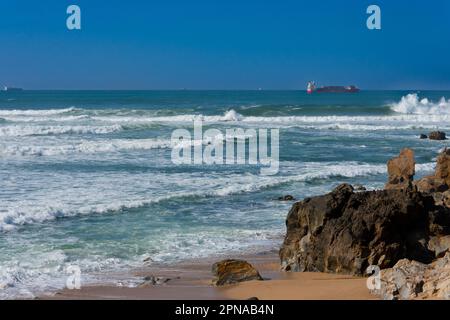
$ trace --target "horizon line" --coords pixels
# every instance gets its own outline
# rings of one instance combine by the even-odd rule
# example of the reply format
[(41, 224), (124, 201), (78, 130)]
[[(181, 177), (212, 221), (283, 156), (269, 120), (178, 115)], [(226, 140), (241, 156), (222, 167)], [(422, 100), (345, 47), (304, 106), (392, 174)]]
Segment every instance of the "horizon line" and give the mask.
[[(19, 87), (23, 91), (27, 92), (32, 91), (257, 91), (255, 92), (264, 91), (291, 91), (306, 92), (306, 89), (265, 89), (261, 88), (255, 89), (242, 88), (224, 89), (193, 89), (181, 88), (147, 89), (132, 89), (128, 88), (114, 89), (101, 89), (97, 88), (87, 89), (79, 88), (75, 89), (57, 88), (59, 89), (51, 88), (27, 89)], [(387, 89), (374, 88), (370, 89), (358, 88), (362, 91), (450, 91), (450, 88), (443, 89), (425, 89), (409, 88)], [(0, 92), (8, 92), (6, 91), (0, 90)]]

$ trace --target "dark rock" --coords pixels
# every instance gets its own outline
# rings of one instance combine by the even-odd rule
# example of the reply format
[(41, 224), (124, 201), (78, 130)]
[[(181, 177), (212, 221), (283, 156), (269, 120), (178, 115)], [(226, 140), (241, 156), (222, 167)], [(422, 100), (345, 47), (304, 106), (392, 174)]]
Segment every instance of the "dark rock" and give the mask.
[(161, 285), (162, 285), (170, 281), (171, 280), (170, 278), (158, 277), (151, 275), (153, 276), (147, 276), (144, 278), (144, 282), (139, 285), (138, 287), (140, 288), (144, 288), (152, 286)]
[(256, 280), (263, 280), (263, 279), (257, 270), (249, 263), (243, 260), (239, 260), (229, 259), (230, 260), (225, 260), (215, 263), (212, 268), (212, 272), (214, 276), (213, 283), (214, 285), (219, 286), (247, 281)]
[(438, 131), (434, 131), (429, 134), (429, 139), (432, 140), (446, 140), (446, 134), (444, 132)]
[(413, 178), (415, 173), (415, 167), (414, 152), (410, 149), (406, 148), (400, 151), (399, 156), (392, 159), (388, 161), (387, 165), (388, 171), (388, 182), (385, 187), (387, 189), (411, 189), (412, 187)]
[(296, 199), (291, 195), (284, 195), (286, 196), (282, 196), (277, 199), (280, 201), (293, 201)]
[(420, 134), (419, 137), (421, 139), (426, 139), (429, 137), (425, 134)]
[(448, 232), (448, 225), (441, 226), (442, 222), (448, 224), (449, 209), (435, 205), (433, 197), (411, 190), (402, 190), (396, 189), (355, 193), (350, 185), (344, 183), (328, 194), (306, 199), (293, 205), (287, 217), (287, 232), (280, 253), (282, 268), (287, 271), (333, 272), (346, 274), (363, 275), (368, 265), (376, 265), (383, 269), (394, 266), (396, 262), (403, 258), (412, 259), (425, 263), (430, 263), (435, 254), (427, 248), (427, 240), (439, 232)]
[(246, 300), (259, 300), (259, 298), (257, 297), (251, 297)]

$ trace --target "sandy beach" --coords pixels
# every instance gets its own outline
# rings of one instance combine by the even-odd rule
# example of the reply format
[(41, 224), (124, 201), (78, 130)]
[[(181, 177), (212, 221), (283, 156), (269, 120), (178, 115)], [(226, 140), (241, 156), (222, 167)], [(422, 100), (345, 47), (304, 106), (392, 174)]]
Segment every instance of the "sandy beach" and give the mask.
[(164, 284), (130, 288), (125, 287), (96, 285), (83, 287), (79, 290), (63, 290), (52, 296), (46, 296), (38, 298), (45, 300), (64, 300), (68, 299), (89, 300), (105, 299), (162, 300), (244, 300), (254, 297), (263, 300), (359, 300), (376, 299), (376, 296), (371, 295), (366, 286), (366, 279), (348, 276), (322, 273), (293, 273), (280, 271), (278, 256), (276, 252), (272, 252), (238, 258), (245, 259), (258, 269), (265, 280), (244, 282), (239, 284), (216, 287), (211, 284), (212, 277), (211, 270), (211, 261), (181, 264), (171, 267), (138, 270), (134, 275), (144, 278), (151, 275), (171, 279)]

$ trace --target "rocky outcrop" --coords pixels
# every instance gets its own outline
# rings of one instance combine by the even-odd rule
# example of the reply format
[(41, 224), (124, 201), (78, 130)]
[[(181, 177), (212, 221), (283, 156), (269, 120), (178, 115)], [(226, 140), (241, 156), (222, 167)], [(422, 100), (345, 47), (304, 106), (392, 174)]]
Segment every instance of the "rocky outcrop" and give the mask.
[(170, 281), (171, 280), (170, 278), (158, 277), (151, 275), (153, 276), (148, 276), (144, 278), (144, 282), (143, 282), (137, 287), (142, 288), (147, 288), (153, 286), (163, 285)]
[(448, 186), (450, 185), (450, 150), (445, 148), (437, 158), (436, 163), (435, 178), (441, 180)]
[[(448, 209), (441, 206), (436, 206), (433, 197), (413, 190), (394, 189), (378, 191), (354, 192), (352, 186), (343, 183), (329, 194), (306, 199), (293, 205), (287, 217), (287, 233), (280, 251), (281, 267), (287, 271), (309, 271), (332, 272), (357, 275), (363, 275), (368, 265), (376, 265), (382, 268), (390, 268), (400, 260), (405, 258), (429, 264), (436, 256), (426, 245), (430, 237), (444, 234), (448, 231)], [(408, 170), (398, 170), (399, 176), (408, 177), (413, 173), (410, 167), (410, 153), (404, 153), (406, 158), (398, 161), (407, 164)]]
[(353, 186), (355, 191), (365, 191), (367, 190), (363, 185), (357, 184)]
[(241, 282), (245, 281), (256, 280), (263, 280), (263, 279), (257, 270), (249, 263), (243, 260), (239, 260), (229, 259), (230, 260), (225, 260), (215, 263), (212, 268), (212, 272), (214, 276), (213, 283), (214, 285), (219, 286)]
[(414, 184), (420, 192), (430, 193), (443, 192), (449, 190), (450, 182), (450, 149), (444, 149), (442, 153), (437, 157), (435, 173), (434, 175), (425, 177), (419, 180), (414, 182)]
[(437, 180), (435, 176), (427, 176), (417, 181), (414, 181), (414, 185), (417, 189), (418, 191), (426, 193), (431, 193), (442, 192), (448, 189), (448, 187), (442, 180), (438, 179)]
[(400, 152), (399, 156), (392, 159), (388, 161), (387, 165), (388, 173), (388, 182), (385, 187), (387, 189), (411, 189), (412, 187), (413, 178), (415, 173), (415, 166), (414, 153), (411, 149), (405, 148)]
[(286, 196), (282, 196), (277, 199), (280, 201), (295, 201), (295, 198), (291, 195), (284, 195)]
[(438, 131), (434, 131), (429, 134), (429, 139), (432, 140), (446, 140), (446, 136), (445, 132)]
[(428, 139), (428, 136), (425, 134), (420, 134), (419, 137), (419, 139)]
[(445, 256), (428, 265), (419, 262), (406, 259), (398, 261), (394, 267), (386, 270), (381, 270), (380, 275), (380, 287), (375, 289), (372, 293), (379, 295), (382, 299), (389, 300), (431, 299), (450, 299), (450, 253), (447, 253)]

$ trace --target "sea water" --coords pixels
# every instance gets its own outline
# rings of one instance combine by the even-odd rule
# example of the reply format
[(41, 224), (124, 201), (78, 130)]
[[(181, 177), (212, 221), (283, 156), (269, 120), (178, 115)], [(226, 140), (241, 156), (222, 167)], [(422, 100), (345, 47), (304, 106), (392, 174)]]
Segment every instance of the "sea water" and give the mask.
[[(177, 263), (184, 260), (262, 251), (279, 247), (285, 228), (284, 222), (292, 202), (277, 202), (278, 197), (289, 194), (299, 199), (328, 192), (341, 183), (361, 184), (370, 189), (382, 188), (386, 180), (386, 162), (404, 147), (412, 147), (416, 153), (417, 177), (433, 172), (435, 157), (447, 142), (418, 139), (418, 135), (437, 129), (450, 132), (450, 92), (382, 91), (365, 91), (355, 94), (308, 94), (298, 91), (25, 91), (18, 93), (0, 93), (0, 298), (29, 298), (63, 288), (66, 283), (68, 266), (79, 266), (83, 284), (108, 281), (124, 285), (133, 285), (113, 276), (144, 265)], [(193, 121), (201, 117), (205, 129), (214, 128), (224, 131), (231, 128), (280, 129), (279, 174), (263, 177), (257, 165), (175, 165), (171, 160), (171, 133), (178, 128), (192, 130)]]

